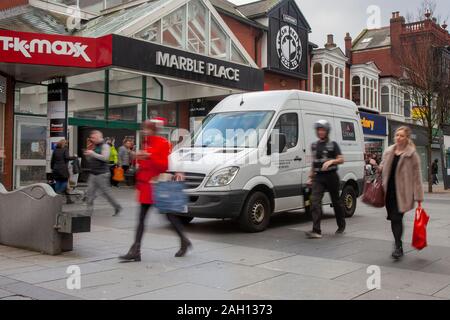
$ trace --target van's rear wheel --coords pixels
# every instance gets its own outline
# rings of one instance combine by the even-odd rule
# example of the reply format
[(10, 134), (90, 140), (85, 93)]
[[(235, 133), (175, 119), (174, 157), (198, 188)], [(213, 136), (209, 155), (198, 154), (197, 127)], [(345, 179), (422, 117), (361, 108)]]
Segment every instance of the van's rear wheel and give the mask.
[(354, 214), (356, 209), (357, 199), (357, 193), (355, 189), (350, 185), (346, 185), (343, 190), (341, 195), (341, 199), (346, 217), (352, 217)]
[(271, 213), (271, 209), (269, 199), (264, 193), (258, 191), (251, 194), (246, 201), (238, 221), (241, 229), (247, 232), (259, 232), (264, 231), (267, 227), (269, 223)]

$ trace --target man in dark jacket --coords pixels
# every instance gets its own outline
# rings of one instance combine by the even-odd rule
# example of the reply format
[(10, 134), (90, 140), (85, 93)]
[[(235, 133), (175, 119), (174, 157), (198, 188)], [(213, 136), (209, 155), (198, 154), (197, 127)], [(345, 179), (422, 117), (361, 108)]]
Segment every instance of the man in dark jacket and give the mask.
[(90, 133), (89, 141), (93, 143), (93, 150), (86, 150), (84, 154), (87, 158), (90, 171), (88, 182), (87, 197), (87, 214), (92, 216), (93, 210), (93, 205), (98, 190), (115, 209), (114, 215), (118, 215), (122, 208), (113, 197), (110, 187), (110, 170), (109, 166), (110, 148), (108, 144), (104, 142), (102, 132), (95, 130)]
[(67, 146), (67, 142), (64, 138), (57, 143), (56, 148), (53, 153), (51, 159), (51, 166), (53, 178), (55, 181), (55, 189), (56, 193), (60, 194), (64, 194), (66, 197), (67, 204), (72, 204), (73, 202), (70, 197), (67, 191), (68, 180), (70, 175), (69, 173), (68, 166), (69, 161), (74, 160), (76, 157), (70, 157), (69, 152)]

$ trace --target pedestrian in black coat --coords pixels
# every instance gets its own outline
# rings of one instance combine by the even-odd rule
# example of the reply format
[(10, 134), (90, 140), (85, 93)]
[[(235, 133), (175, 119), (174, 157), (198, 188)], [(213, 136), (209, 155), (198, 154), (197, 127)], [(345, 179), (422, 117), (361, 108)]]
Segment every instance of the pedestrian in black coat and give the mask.
[(52, 175), (56, 183), (55, 186), (55, 190), (58, 194), (62, 194), (66, 195), (67, 203), (68, 204), (74, 203), (67, 192), (68, 181), (70, 176), (68, 166), (69, 161), (76, 159), (75, 157), (70, 157), (69, 152), (67, 146), (67, 140), (63, 139), (59, 141), (52, 155), (51, 162)]

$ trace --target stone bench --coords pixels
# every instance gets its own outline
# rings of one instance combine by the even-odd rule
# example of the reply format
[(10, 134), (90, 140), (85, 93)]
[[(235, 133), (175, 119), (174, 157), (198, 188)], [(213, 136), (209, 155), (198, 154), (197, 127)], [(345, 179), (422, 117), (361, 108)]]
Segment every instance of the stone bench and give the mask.
[(0, 244), (39, 252), (52, 255), (58, 255), (65, 251), (69, 251), (73, 250), (73, 233), (90, 231), (90, 217), (62, 212), (63, 197), (56, 194), (52, 188), (46, 184), (41, 183), (28, 186), (9, 192), (0, 183)]

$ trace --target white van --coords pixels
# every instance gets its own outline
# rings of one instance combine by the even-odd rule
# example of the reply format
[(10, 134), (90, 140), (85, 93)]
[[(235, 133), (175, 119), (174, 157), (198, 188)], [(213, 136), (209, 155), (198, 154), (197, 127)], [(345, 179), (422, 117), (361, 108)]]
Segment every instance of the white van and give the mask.
[[(251, 232), (262, 231), (267, 228), (272, 214), (306, 208), (304, 197), (312, 160), (311, 145), (317, 139), (313, 124), (320, 119), (327, 119), (331, 125), (331, 139), (338, 143), (344, 156), (345, 163), (339, 166), (338, 173), (341, 179), (341, 195), (347, 217), (352, 217), (356, 208), (357, 198), (362, 192), (364, 173), (364, 144), (358, 109), (352, 101), (331, 96), (296, 90), (257, 92), (231, 95), (219, 103), (204, 120), (200, 129), (185, 143), (170, 155), (170, 172), (184, 172), (188, 189), (186, 191), (189, 197), (188, 213), (182, 218), (187, 223), (195, 217), (208, 218), (235, 218), (244, 230)], [(326, 193), (322, 204), (331, 204), (330, 196)], [(240, 130), (241, 134), (234, 134), (234, 129)], [(243, 136), (242, 132), (251, 132)]]

